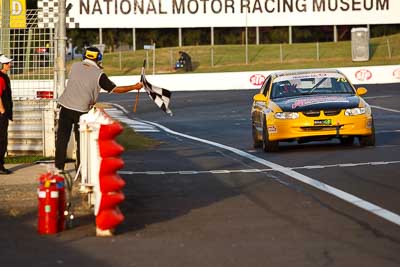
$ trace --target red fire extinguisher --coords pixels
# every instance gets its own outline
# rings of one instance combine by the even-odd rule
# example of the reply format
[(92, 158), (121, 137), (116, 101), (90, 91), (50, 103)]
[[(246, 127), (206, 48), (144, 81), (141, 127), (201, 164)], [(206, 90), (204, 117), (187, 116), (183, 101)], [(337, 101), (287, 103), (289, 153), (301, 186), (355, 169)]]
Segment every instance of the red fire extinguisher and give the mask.
[(64, 215), (66, 204), (64, 178), (60, 176), (54, 175), (51, 173), (46, 173), (39, 178), (40, 181), (38, 191), (38, 232), (41, 234), (53, 234), (65, 230), (65, 219)]
[(58, 230), (61, 231), (65, 230), (66, 226), (65, 214), (66, 208), (66, 198), (65, 185), (65, 181), (64, 177), (56, 175), (53, 176), (56, 181), (56, 186), (59, 193), (59, 203), (58, 207), (59, 211), (58, 226)]

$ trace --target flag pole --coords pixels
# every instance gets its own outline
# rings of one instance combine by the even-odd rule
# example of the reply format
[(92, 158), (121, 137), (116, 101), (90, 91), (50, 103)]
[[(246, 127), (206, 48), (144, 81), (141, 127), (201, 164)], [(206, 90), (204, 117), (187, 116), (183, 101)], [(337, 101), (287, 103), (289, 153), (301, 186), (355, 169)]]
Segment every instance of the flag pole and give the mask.
[[(133, 110), (134, 113), (136, 113), (138, 103), (140, 94), (139, 92), (140, 90), (141, 89), (137, 90), (137, 93), (135, 102)], [(144, 70), (146, 65), (146, 60), (144, 60), (141, 72), (141, 75), (140, 82), (144, 82), (143, 81)]]
[(135, 102), (133, 110), (134, 113), (136, 113), (138, 103), (139, 99), (139, 94), (140, 96), (139, 91), (141, 90), (137, 90), (137, 93)]

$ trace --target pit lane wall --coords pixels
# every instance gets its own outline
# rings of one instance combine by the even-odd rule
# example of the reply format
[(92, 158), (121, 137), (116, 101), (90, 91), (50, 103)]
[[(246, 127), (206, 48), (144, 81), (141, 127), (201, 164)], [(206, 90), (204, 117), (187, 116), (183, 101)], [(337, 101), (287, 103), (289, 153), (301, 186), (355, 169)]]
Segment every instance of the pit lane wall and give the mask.
[[(208, 90), (223, 90), (246, 89), (259, 89), (265, 79), (272, 71), (250, 71), (248, 72), (236, 72), (214, 73), (203, 73), (193, 74), (189, 73), (179, 74), (155, 74), (157, 75), (146, 74), (147, 80), (154, 85), (162, 87), (172, 91), (185, 91)], [(400, 65), (390, 65), (386, 66), (370, 66), (364, 67), (336, 68), (346, 75), (349, 80), (354, 84), (373, 84), (400, 83)], [(140, 76), (113, 76), (109, 78), (114, 81), (117, 85), (127, 85), (139, 80)]]
[[(250, 89), (258, 89), (271, 71), (250, 71), (246, 72), (203, 73), (161, 74), (152, 75), (150, 72), (146, 74), (147, 80), (154, 85), (162, 87), (172, 91), (219, 90)], [(358, 67), (336, 68), (344, 73), (353, 84), (366, 84), (400, 83), (400, 65), (389, 65), (385, 66), (368, 66)], [(12, 80), (13, 96), (15, 98), (22, 97), (32, 99), (36, 99), (36, 91), (43, 90), (53, 90), (53, 82), (16, 80)], [(140, 80), (140, 75), (134, 75), (130, 76), (112, 76), (109, 78), (118, 85), (128, 85), (136, 82)], [(26, 89), (23, 90), (24, 95), (20, 95), (19, 89), (21, 84), (29, 82), (30, 90), (28, 97)]]

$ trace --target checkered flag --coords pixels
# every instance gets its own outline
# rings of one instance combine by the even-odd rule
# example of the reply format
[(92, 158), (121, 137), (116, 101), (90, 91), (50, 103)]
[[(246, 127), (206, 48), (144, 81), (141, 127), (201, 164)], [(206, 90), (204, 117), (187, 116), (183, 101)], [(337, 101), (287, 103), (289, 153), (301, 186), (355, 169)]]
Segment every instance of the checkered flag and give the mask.
[[(58, 21), (59, 4), (59, 0), (37, 0), (38, 14), (38, 28), (55, 28)], [(72, 3), (68, 3), (66, 7), (66, 28), (79, 28), (79, 22), (76, 21), (74, 17), (70, 16), (69, 12), (72, 7)], [(71, 0), (67, 0), (67, 2), (74, 2)]]
[(143, 82), (143, 87), (149, 96), (154, 102), (158, 107), (171, 116), (173, 115), (172, 111), (169, 109), (169, 105), (171, 96), (171, 92), (169, 90), (153, 85), (147, 81), (146, 77), (145, 76), (145, 71), (146, 60), (145, 60), (142, 68), (141, 79), (142, 84)]

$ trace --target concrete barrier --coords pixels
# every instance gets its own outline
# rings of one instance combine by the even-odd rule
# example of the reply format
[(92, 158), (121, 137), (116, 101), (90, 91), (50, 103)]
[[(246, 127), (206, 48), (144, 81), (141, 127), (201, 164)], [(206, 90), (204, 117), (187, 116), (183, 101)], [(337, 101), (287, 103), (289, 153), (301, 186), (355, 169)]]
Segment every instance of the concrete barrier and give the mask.
[[(198, 73), (194, 74), (190, 73), (180, 74), (159, 74), (153, 75), (149, 74), (146, 76), (149, 82), (155, 85), (161, 86), (172, 91), (185, 91), (208, 90), (223, 90), (246, 89), (255, 89), (260, 88), (264, 80), (272, 71), (249, 71), (247, 72), (235, 72), (213, 73)], [(394, 83), (400, 83), (400, 65), (391, 65), (387, 66), (370, 66), (364, 67), (336, 68), (344, 73), (353, 84), (371, 84)], [(138, 74), (133, 76), (115, 76), (109, 77), (118, 85), (124, 85), (131, 84), (138, 81), (140, 77)]]
[[(234, 72), (212, 73), (155, 74), (157, 75), (147, 74), (147, 80), (155, 85), (157, 85), (173, 91), (219, 90), (252, 89), (260, 88), (261, 84), (272, 71), (249, 71), (247, 72)], [(353, 84), (371, 84), (394, 83), (400, 83), (400, 65), (389, 65), (385, 66), (368, 66), (358, 67), (336, 68), (344, 73)], [(27, 81), (15, 80), (12, 83), (14, 97), (18, 97), (22, 95), (29, 98), (37, 98), (37, 90), (51, 90), (54, 86), (52, 81), (42, 82), (38, 85), (31, 83), (31, 90), (23, 89), (23, 95), (19, 90), (21, 83), (27, 83)], [(138, 82), (141, 75), (132, 75), (130, 76), (112, 76), (109, 78), (118, 85), (126, 85)]]

